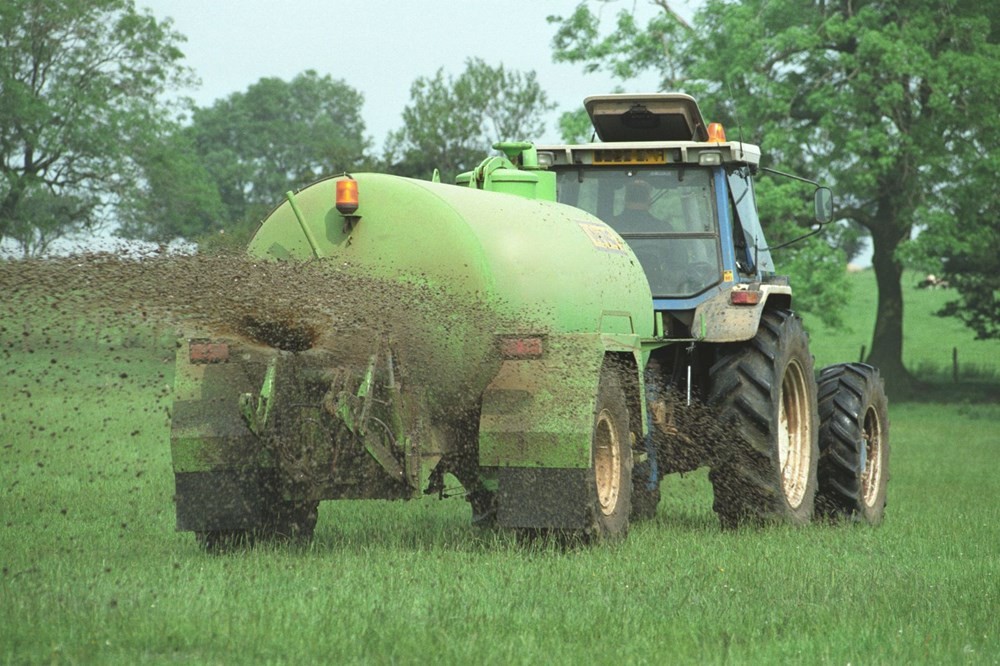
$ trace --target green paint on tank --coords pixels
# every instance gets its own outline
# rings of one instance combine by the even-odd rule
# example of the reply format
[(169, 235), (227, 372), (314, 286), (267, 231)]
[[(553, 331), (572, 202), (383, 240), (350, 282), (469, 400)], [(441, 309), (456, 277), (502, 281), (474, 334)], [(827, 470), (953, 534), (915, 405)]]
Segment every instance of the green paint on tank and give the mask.
[[(593, 401), (604, 354), (617, 353), (632, 356), (636, 370), (642, 366), (641, 339), (653, 336), (652, 296), (642, 267), (624, 241), (606, 224), (582, 210), (545, 200), (379, 174), (357, 174), (359, 208), (348, 218), (335, 208), (337, 177), (320, 181), (292, 195), (265, 219), (247, 249), (252, 256), (279, 260), (331, 262), (340, 272), (378, 278), (383, 285), (400, 285), (400, 299), (415, 292), (404, 285), (419, 285), (432, 295), (431, 303), (403, 304), (407, 353), (400, 354), (399, 364), (426, 392), (430, 420), (454, 428), (462, 415), (482, 413), (480, 452), (483, 465), (589, 467)], [(541, 335), (546, 340), (543, 360), (503, 360), (498, 337)], [(530, 393), (531, 400), (504, 413), (497, 408), (513, 390)], [(512, 376), (511, 363), (524, 366)], [(343, 315), (351, 317), (350, 304), (345, 304)], [(346, 332), (336, 343), (348, 344)], [(517, 386), (510, 384), (511, 377), (521, 377)]]
[[(626, 245), (600, 220), (578, 209), (554, 203), (451, 185), (421, 181), (380, 174), (357, 174), (360, 205), (352, 225), (334, 208), (336, 179), (322, 180), (294, 194), (295, 201), (316, 241), (318, 253), (378, 277), (440, 287), (454, 297), (484, 304), (525, 331), (536, 330), (557, 333), (629, 333), (645, 338), (652, 334), (653, 320), (650, 290), (640, 265)], [(259, 228), (248, 249), (251, 255), (281, 259), (310, 259), (314, 253), (288, 201), (276, 208)]]

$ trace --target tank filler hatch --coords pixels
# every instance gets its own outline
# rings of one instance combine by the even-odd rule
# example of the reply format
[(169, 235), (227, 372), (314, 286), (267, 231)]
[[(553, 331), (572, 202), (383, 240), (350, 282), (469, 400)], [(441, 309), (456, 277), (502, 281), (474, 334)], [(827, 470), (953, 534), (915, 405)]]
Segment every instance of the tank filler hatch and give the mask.
[(586, 97), (584, 104), (600, 140), (606, 142), (674, 141), (708, 141), (708, 134), (706, 124), (695, 99), (688, 95), (680, 93), (661, 93), (657, 94), (617, 94)]

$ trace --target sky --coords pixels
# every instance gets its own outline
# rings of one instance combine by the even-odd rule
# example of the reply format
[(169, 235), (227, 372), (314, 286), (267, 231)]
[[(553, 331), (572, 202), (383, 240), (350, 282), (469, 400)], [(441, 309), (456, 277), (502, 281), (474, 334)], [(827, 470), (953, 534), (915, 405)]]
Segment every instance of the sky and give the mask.
[[(299, 0), (136, 0), (136, 6), (150, 9), (157, 19), (172, 18), (174, 29), (188, 39), (181, 47), (188, 65), (202, 81), (199, 89), (185, 92), (203, 107), (234, 92), (241, 92), (264, 76), (288, 80), (309, 68), (342, 80), (365, 96), (363, 116), (369, 137), (380, 147), (389, 132), (400, 128), (402, 110), (408, 102), (410, 85), (419, 77), (432, 77), (442, 66), (447, 74), (458, 76), (468, 58), (479, 57), (492, 67), (502, 64), (508, 69), (535, 72), (550, 101), (558, 105), (547, 124), (547, 135), (534, 138), (547, 143), (560, 140), (555, 126), (559, 113), (580, 107), (585, 96), (610, 92), (620, 83), (603, 74), (584, 74), (581, 65), (553, 63), (551, 42), (556, 28), (545, 20), (548, 15), (570, 15), (580, 0), (505, 0), (498, 2), (439, 0)], [(609, 24), (620, 9), (633, 10), (641, 21), (660, 11), (647, 0), (619, 0), (593, 4)], [(622, 86), (625, 92), (655, 91), (655, 75)], [(670, 6), (688, 19), (699, 0), (675, 0)]]
[[(610, 92), (620, 85), (625, 92), (655, 92), (658, 80), (653, 75), (624, 85), (605, 74), (584, 74), (582, 65), (553, 63), (551, 42), (557, 28), (545, 20), (550, 15), (569, 16), (582, 0), (503, 0), (499, 2), (428, 0), (135, 0), (136, 7), (150, 10), (157, 19), (171, 18), (173, 29), (187, 39), (180, 46), (187, 65), (202, 82), (196, 89), (178, 91), (203, 107), (235, 92), (242, 92), (263, 77), (277, 77), (287, 81), (309, 69), (340, 79), (363, 94), (366, 133), (378, 151), (389, 132), (400, 128), (411, 85), (418, 77), (432, 77), (440, 67), (454, 77), (462, 72), (467, 58), (480, 57), (489, 65), (525, 72), (533, 71), (556, 109), (548, 116), (546, 134), (534, 138), (538, 143), (560, 142), (556, 124), (560, 112), (580, 108), (585, 96)], [(641, 24), (661, 10), (647, 0), (592, 0), (592, 5), (608, 26), (621, 9), (633, 12)], [(702, 0), (671, 0), (670, 6), (688, 21)], [(74, 250), (79, 242), (69, 239), (56, 245), (55, 251)], [(88, 236), (85, 243), (112, 241), (102, 236)], [(11, 252), (9, 241), (0, 245), (0, 257)]]

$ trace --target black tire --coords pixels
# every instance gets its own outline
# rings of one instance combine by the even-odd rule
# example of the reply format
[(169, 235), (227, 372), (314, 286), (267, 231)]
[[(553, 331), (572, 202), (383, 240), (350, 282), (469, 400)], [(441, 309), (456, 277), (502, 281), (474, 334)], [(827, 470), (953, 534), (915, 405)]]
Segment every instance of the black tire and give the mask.
[(626, 396), (618, 370), (613, 363), (605, 363), (601, 373), (594, 415), (591, 452), (591, 472), (587, 477), (590, 524), (585, 531), (585, 537), (596, 540), (619, 540), (627, 535), (631, 507), (632, 485), (632, 452)]
[(251, 529), (206, 531), (196, 531), (196, 542), (206, 551), (212, 553), (221, 553), (266, 543), (308, 543), (312, 538), (318, 516), (318, 501), (300, 502), (279, 501), (274, 503), (268, 515), (261, 526)]
[(791, 312), (777, 310), (763, 313), (756, 336), (747, 342), (719, 346), (711, 368), (707, 402), (722, 422), (710, 475), (714, 493), (714, 508), (724, 528), (771, 523), (806, 525), (812, 518), (817, 487), (818, 437), (817, 389), (813, 374), (813, 361), (808, 349), (808, 337), (798, 317)]
[(817, 515), (834, 520), (851, 520), (876, 525), (883, 520), (886, 503), (889, 474), (889, 433), (888, 402), (878, 369), (862, 363), (846, 363), (825, 367), (819, 376), (820, 455), (818, 467), (819, 488), (816, 501)]

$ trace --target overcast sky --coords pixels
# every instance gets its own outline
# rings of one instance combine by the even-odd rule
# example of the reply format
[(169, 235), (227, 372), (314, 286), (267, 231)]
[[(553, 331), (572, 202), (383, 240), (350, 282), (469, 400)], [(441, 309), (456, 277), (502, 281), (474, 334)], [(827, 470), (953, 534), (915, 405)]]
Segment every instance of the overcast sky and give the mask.
[[(191, 95), (201, 107), (234, 92), (242, 91), (262, 77), (274, 76), (287, 80), (310, 68), (343, 80), (365, 96), (363, 115), (369, 136), (380, 146), (388, 132), (399, 128), (412, 81), (421, 76), (431, 77), (442, 66), (448, 74), (459, 75), (467, 58), (480, 57), (490, 65), (523, 71), (534, 70), (552, 102), (559, 107), (547, 124), (547, 135), (535, 139), (551, 142), (559, 138), (554, 124), (559, 112), (580, 107), (586, 95), (610, 92), (617, 83), (604, 74), (583, 75), (581, 65), (553, 64), (551, 42), (556, 28), (545, 20), (548, 15), (570, 15), (580, 0), (502, 0), (495, 2), (440, 0), (300, 0), (135, 0), (138, 7), (148, 7), (158, 19), (172, 17), (175, 29), (188, 38), (183, 47), (187, 63), (201, 79), (201, 86)], [(635, 11), (642, 20), (659, 11), (646, 0), (620, 0), (602, 6), (607, 21), (621, 8)], [(643, 92), (656, 88), (655, 76), (624, 86), (625, 92)], [(671, 6), (689, 19), (698, 0), (676, 0)]]

